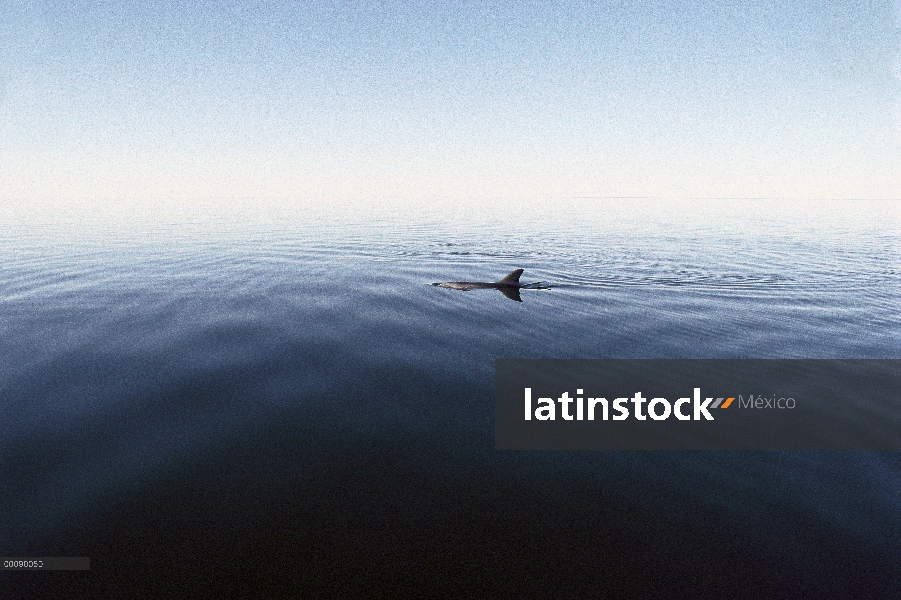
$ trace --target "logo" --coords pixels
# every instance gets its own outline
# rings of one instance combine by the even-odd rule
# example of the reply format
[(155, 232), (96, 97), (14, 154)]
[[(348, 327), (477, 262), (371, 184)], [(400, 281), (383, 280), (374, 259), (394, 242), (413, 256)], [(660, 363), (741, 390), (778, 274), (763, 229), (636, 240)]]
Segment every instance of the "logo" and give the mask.
[[(544, 421), (556, 420), (557, 410), (555, 405), (559, 402), (561, 419), (569, 421), (583, 421), (606, 420), (623, 421), (633, 416), (635, 420), (666, 420), (672, 416), (679, 420), (715, 420), (710, 410), (717, 409), (728, 409), (733, 403), (736, 397), (707, 397), (702, 401), (701, 389), (696, 387), (692, 398), (685, 397), (677, 399), (673, 404), (664, 397), (646, 398), (639, 391), (631, 398), (622, 397), (609, 401), (605, 398), (583, 397), (584, 389), (577, 389), (575, 398), (570, 397), (568, 391), (563, 393), (556, 401), (551, 398), (538, 398), (534, 407), (532, 400), (532, 388), (524, 388), (524, 417), (527, 422), (533, 419)], [(571, 405), (575, 401), (575, 416), (571, 412)], [(634, 405), (631, 413), (628, 406), (629, 401)], [(611, 408), (614, 413), (611, 420)], [(684, 411), (691, 409), (690, 414)], [(647, 401), (646, 413), (644, 405)]]
[(901, 359), (584, 359), (497, 359), (495, 365), (495, 447), (500, 450), (894, 450), (901, 449)]

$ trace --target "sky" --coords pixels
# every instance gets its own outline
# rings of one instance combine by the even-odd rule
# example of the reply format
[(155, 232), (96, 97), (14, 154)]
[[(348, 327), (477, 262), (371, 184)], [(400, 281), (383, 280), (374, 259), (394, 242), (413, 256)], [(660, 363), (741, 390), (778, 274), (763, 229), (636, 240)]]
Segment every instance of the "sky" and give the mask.
[(453, 198), (673, 197), (678, 198), (901, 198), (901, 0), (788, 2), (773, 1), (471, 2), (38, 2), (6, 0), (0, 4), (0, 204), (32, 210), (61, 201), (80, 203), (225, 202), (246, 199), (373, 202), (387, 198), (440, 202)]

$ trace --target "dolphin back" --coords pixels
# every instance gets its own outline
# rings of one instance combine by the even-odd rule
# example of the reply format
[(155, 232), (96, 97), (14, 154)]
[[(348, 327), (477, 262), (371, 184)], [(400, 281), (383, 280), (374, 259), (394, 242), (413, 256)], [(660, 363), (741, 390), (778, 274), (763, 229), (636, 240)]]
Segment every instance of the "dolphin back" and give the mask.
[(516, 269), (501, 279), (496, 282), (498, 284), (519, 285), (519, 281), (520, 277), (524, 270), (525, 269)]

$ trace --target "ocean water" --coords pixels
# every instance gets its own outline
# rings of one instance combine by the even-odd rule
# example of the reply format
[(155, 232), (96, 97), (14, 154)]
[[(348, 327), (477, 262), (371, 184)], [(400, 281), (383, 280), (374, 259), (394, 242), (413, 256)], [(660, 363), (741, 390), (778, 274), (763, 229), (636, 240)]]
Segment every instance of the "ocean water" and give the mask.
[[(674, 588), (698, 597), (808, 597), (866, 592), (871, 597), (891, 597), (901, 589), (901, 454), (883, 452), (495, 452), (493, 360), (503, 358), (901, 358), (901, 204), (888, 201), (831, 202), (747, 200), (681, 202), (620, 199), (517, 208), (484, 206), (333, 214), (326, 211), (259, 217), (138, 220), (128, 223), (8, 220), (0, 226), (0, 554), (7, 556), (90, 556), (90, 572), (4, 573), (0, 586), (21, 595), (57, 591), (72, 598), (133, 589), (169, 596), (247, 592), (267, 596), (435, 595), (580, 596), (629, 591), (652, 597)], [(523, 289), (519, 303), (494, 290), (457, 291), (429, 285), (446, 281), (494, 281), (517, 267), (542, 289)]]

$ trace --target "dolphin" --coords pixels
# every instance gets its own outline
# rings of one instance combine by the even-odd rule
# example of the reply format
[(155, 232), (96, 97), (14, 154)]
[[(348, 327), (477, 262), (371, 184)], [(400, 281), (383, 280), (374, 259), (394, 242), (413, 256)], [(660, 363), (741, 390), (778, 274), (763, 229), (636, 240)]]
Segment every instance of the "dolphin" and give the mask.
[(520, 290), (523, 286), (519, 280), (524, 269), (516, 269), (499, 280), (495, 282), (449, 282), (432, 284), (441, 287), (465, 291), (469, 291), (475, 289), (497, 289), (508, 298), (515, 301), (522, 302), (520, 295)]

